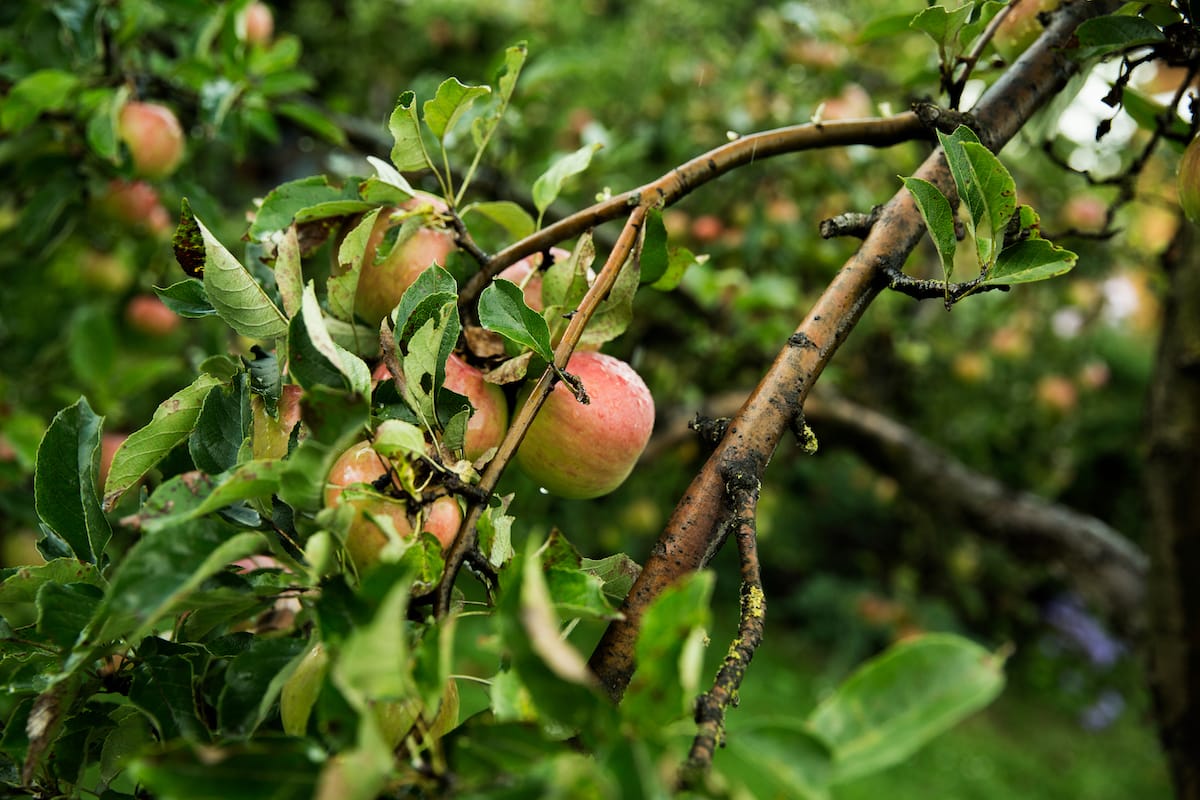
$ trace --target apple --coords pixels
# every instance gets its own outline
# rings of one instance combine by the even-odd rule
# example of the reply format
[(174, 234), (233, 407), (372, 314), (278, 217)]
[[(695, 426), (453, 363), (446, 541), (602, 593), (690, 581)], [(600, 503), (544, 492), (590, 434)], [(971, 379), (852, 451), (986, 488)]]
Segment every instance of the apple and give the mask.
[(257, 459), (277, 459), (286, 457), (292, 431), (300, 421), (301, 414), (300, 401), (302, 394), (302, 389), (299, 385), (289, 384), (283, 386), (276, 405), (276, 415), (272, 416), (267, 412), (264, 399), (258, 394), (251, 394), (252, 424), (251, 442), (252, 458)]
[(507, 401), (500, 386), (485, 381), (481, 371), (472, 366), (456, 355), (451, 354), (446, 365), (445, 387), (461, 395), (466, 396), (475, 410), (468, 422), (465, 438), (464, 455), (467, 460), (474, 461), (491, 449), (498, 446), (507, 432), (508, 424), (508, 414)]
[(129, 299), (125, 309), (125, 319), (130, 328), (139, 333), (149, 336), (161, 337), (171, 335), (180, 326), (180, 318), (163, 303), (155, 294), (139, 294)]
[(1075, 409), (1078, 404), (1078, 392), (1073, 382), (1065, 376), (1055, 374), (1051, 374), (1040, 379), (1035, 390), (1036, 401), (1042, 409), (1055, 414), (1065, 414)]
[(132, 181), (115, 179), (110, 182), (98, 201), (99, 208), (113, 219), (129, 227), (142, 229), (157, 236), (170, 232), (172, 225), (171, 216), (161, 202), (158, 191), (150, 184), (142, 180)]
[[(357, 315), (374, 327), (396, 306), (404, 292), (433, 262), (443, 266), (448, 256), (456, 247), (454, 235), (445, 228), (425, 225), (409, 231), (403, 241), (397, 240), (389, 252), (380, 256), (379, 249), (389, 231), (400, 226), (411, 217), (410, 212), (418, 207), (419, 202), (415, 199), (397, 207), (384, 208), (379, 214), (367, 242), (355, 300), (355, 308)], [(334, 271), (338, 275), (346, 270), (339, 264)]]
[(134, 277), (130, 271), (125, 260), (113, 254), (89, 249), (83, 253), (78, 262), (80, 279), (86, 287), (109, 293), (118, 294), (123, 292), (131, 286)]
[(594, 498), (611, 492), (625, 480), (648, 443), (654, 422), (654, 400), (642, 379), (627, 363), (608, 355), (590, 351), (573, 353), (566, 370), (580, 379), (590, 399), (588, 404), (580, 403), (566, 385), (556, 385), (531, 425), (517, 452), (516, 459), (522, 470), (550, 493), (573, 499)]
[(999, 24), (994, 34), (993, 43), (999, 53), (1008, 61), (1013, 61), (1030, 46), (1043, 31), (1043, 27), (1038, 18), (1040, 13), (1056, 9), (1062, 0), (1012, 0), (1006, 16)]
[(721, 237), (725, 230), (724, 222), (718, 216), (711, 214), (705, 214), (693, 219), (691, 226), (691, 236), (701, 243), (710, 243)]
[[(331, 507), (348, 501), (356, 512), (347, 534), (345, 546), (352, 561), (359, 570), (364, 570), (378, 561), (380, 552), (388, 542), (388, 536), (370, 517), (389, 518), (400, 537), (411, 537), (416, 529), (408, 501), (379, 494), (362, 494), (347, 501), (342, 498), (345, 488), (359, 484), (376, 485), (389, 474), (389, 465), (386, 459), (374, 450), (369, 441), (362, 441), (345, 450), (334, 463), (326, 480), (324, 496), (326, 505)], [(420, 529), (435, 536), (445, 549), (453, 542), (462, 520), (461, 508), (453, 497), (443, 496), (432, 501), (424, 511)]]
[(116, 452), (128, 437), (128, 433), (112, 432), (104, 432), (101, 438), (101, 451), (99, 473), (98, 477), (101, 488), (104, 486)]
[(137, 174), (150, 179), (162, 179), (173, 173), (182, 161), (185, 148), (183, 130), (175, 114), (168, 108), (160, 104), (135, 101), (129, 101), (120, 109), (118, 120), (118, 135), (128, 148)]
[(1200, 224), (1200, 137), (1196, 137), (1188, 144), (1179, 163), (1177, 177), (1177, 183), (1179, 203), (1187, 219), (1193, 223)]
[(274, 25), (273, 12), (269, 6), (262, 2), (253, 2), (245, 10), (239, 20), (239, 36), (247, 43), (253, 45), (268, 45), (273, 37)]

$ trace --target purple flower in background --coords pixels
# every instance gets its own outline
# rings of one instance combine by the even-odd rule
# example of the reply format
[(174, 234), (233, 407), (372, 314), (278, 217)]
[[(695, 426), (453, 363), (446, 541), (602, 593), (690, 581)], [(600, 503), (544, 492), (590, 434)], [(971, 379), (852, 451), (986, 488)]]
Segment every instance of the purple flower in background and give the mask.
[(1083, 728), (1089, 731), (1098, 731), (1107, 727), (1116, 721), (1124, 710), (1125, 701), (1122, 695), (1116, 689), (1107, 689), (1093, 703), (1080, 713), (1080, 723)]
[(1087, 611), (1079, 599), (1072, 595), (1063, 595), (1049, 602), (1044, 609), (1044, 619), (1065, 641), (1079, 650), (1096, 666), (1107, 667), (1114, 665), (1125, 652), (1125, 645), (1109, 634), (1098, 620)]

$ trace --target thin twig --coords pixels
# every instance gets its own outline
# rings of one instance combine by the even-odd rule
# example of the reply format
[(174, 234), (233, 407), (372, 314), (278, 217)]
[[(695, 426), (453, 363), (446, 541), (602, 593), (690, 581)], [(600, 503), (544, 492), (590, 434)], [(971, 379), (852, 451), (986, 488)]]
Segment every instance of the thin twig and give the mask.
[(725, 715), (728, 707), (736, 704), (736, 697), (748, 667), (763, 638), (766, 604), (757, 549), (755, 516), (759, 490), (759, 479), (755, 476), (737, 472), (726, 483), (726, 493), (732, 516), (728, 523), (733, 529), (740, 555), (742, 582), (738, 634), (731, 644), (711, 690), (697, 698), (695, 716), (698, 727), (683, 773), (683, 783), (695, 786), (711, 766), (716, 747), (723, 744)]
[(619, 194), (560, 220), (494, 254), (485, 267), (464, 286), (460, 294), (460, 308), (472, 305), (491, 279), (504, 268), (527, 256), (574, 237), (601, 224), (627, 215), (634, 206), (650, 204), (662, 207), (670, 206), (697, 188), (739, 167), (767, 158), (806, 150), (858, 144), (881, 147), (925, 137), (928, 132), (912, 111), (889, 117), (802, 124), (746, 135), (694, 158), (653, 181), (630, 191)]

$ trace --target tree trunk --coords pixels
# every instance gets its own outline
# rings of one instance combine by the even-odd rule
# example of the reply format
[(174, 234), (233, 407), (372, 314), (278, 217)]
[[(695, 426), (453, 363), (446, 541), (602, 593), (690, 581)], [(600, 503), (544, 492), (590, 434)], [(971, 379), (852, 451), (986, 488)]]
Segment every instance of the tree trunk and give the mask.
[(1196, 226), (1183, 222), (1163, 260), (1170, 284), (1166, 297), (1162, 332), (1148, 405), (1148, 458), (1146, 476), (1147, 505), (1151, 523), (1149, 592), (1151, 627), (1148, 643), (1148, 673), (1157, 713), (1160, 734), (1179, 800), (1200, 800), (1200, 249)]

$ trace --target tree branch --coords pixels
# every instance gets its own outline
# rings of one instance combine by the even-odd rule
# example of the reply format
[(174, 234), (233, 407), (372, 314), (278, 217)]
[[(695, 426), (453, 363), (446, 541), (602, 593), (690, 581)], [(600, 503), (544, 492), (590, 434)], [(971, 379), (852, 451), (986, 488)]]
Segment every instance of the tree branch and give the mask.
[[(925, 232), (911, 194), (901, 190), (888, 202), (860, 248), (838, 272), (727, 429), (726, 434), (676, 508), (622, 606), (622, 619), (611, 623), (593, 653), (590, 664), (613, 698), (621, 697), (635, 668), (634, 651), (643, 613), (663, 589), (687, 573), (703, 567), (723, 542), (719, 524), (723, 474), (733, 466), (759, 478), (779, 441), (799, 413), (816, 379), (882, 287), (884, 269), (901, 265)], [(1065, 4), (1040, 39), (988, 90), (973, 113), (994, 150), (1013, 137), (1034, 113), (1064, 88), (1068, 79), (1079, 67), (1068, 56), (1071, 37), (1078, 23), (1116, 8), (1115, 0)], [(939, 149), (915, 173), (947, 193), (953, 191), (953, 182)]]
[(891, 117), (803, 124), (747, 135), (698, 156), (651, 182), (566, 217), (515, 243), (492, 256), (485, 267), (468, 281), (460, 293), (460, 307), (472, 305), (490, 280), (504, 268), (527, 256), (574, 237), (589, 229), (626, 215), (637, 205), (669, 206), (699, 187), (739, 167), (774, 156), (814, 149), (860, 144), (882, 147), (927, 136), (928, 132), (914, 112), (905, 112)]
[(1200, 585), (1195, 571), (1200, 563), (1200, 389), (1200, 240), (1195, 227), (1184, 220), (1163, 259), (1170, 283), (1147, 413), (1149, 447), (1146, 468), (1146, 499), (1151, 523), (1150, 632), (1147, 651), (1149, 684), (1154, 696), (1160, 737), (1166, 754), (1178, 799), (1200, 799)]

